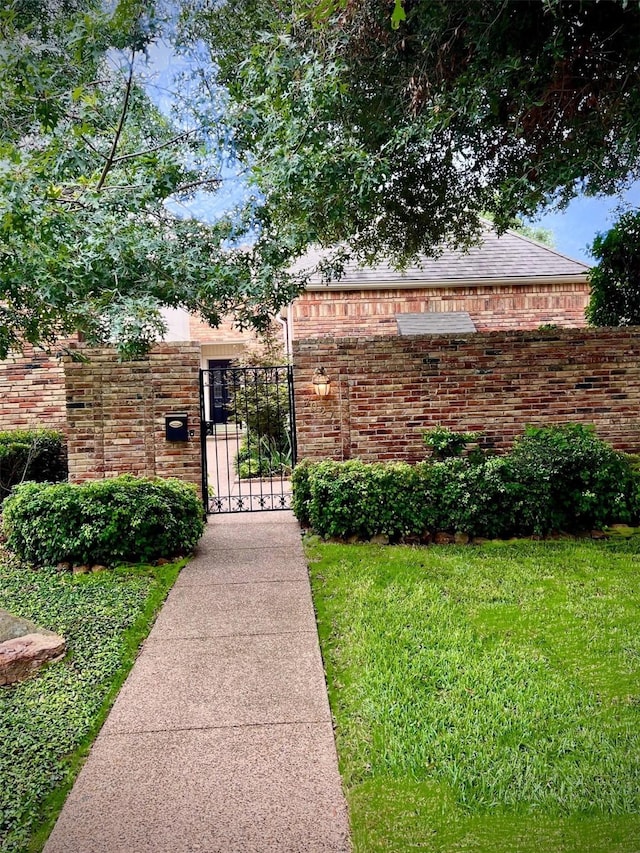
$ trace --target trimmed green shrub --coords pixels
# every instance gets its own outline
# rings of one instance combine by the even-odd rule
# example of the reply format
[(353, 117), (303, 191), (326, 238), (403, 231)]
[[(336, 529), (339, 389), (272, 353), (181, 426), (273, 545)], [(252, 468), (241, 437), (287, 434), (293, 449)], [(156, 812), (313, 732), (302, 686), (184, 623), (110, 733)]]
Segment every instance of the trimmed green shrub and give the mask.
[(462, 532), (474, 536), (497, 538), (512, 535), (515, 525), (515, 499), (519, 494), (517, 486), (513, 481), (510, 459), (496, 456), (476, 461), (468, 458), (449, 458), (429, 465), (429, 481), (428, 500), (430, 505), (429, 520), (429, 530), (434, 531)]
[(124, 562), (148, 562), (161, 557), (167, 558), (191, 552), (203, 532), (203, 509), (194, 487), (174, 479), (147, 479), (124, 475), (119, 477), (77, 485), (65, 483), (53, 484), (24, 483), (16, 488), (3, 506), (3, 524), (8, 546), (23, 560), (34, 565), (52, 565), (66, 561), (76, 564), (94, 563), (112, 565)]
[(439, 426), (430, 429), (423, 433), (423, 439), (426, 446), (430, 449), (434, 459), (443, 460), (448, 458), (461, 456), (467, 445), (478, 440), (483, 435), (479, 432), (455, 432), (446, 427)]
[(553, 530), (572, 530), (599, 527), (614, 522), (630, 522), (637, 513), (633, 468), (630, 459), (597, 437), (593, 427), (575, 424), (541, 427), (528, 427), (523, 437), (517, 440), (509, 456), (513, 479), (519, 486), (516, 513), (518, 520), (518, 532), (543, 534)]
[(640, 509), (640, 476), (633, 471), (631, 460), (598, 438), (592, 428), (577, 425), (528, 429), (508, 455), (453, 457), (411, 465), (403, 463), (382, 463), (366, 464), (361, 461), (302, 463), (293, 472), (293, 509), (301, 523), (312, 527), (319, 535), (346, 538), (354, 536), (364, 539), (384, 533), (393, 541), (405, 536), (419, 536), (440, 531), (492, 538), (548, 533), (555, 530), (571, 532), (637, 519)]
[(316, 469), (316, 464), (306, 459), (300, 461), (293, 470), (291, 477), (292, 489), (292, 509), (296, 517), (302, 526), (307, 527), (311, 526), (310, 515), (310, 502), (311, 498), (310, 479), (312, 472)]
[(307, 496), (300, 499), (296, 494), (305, 475), (294, 481), (294, 509), (301, 504), (311, 526), (322, 535), (341, 537), (356, 535), (363, 539), (383, 532), (393, 539), (427, 528), (429, 507), (426, 496), (428, 466), (402, 463), (382, 463), (366, 464), (356, 459), (343, 463), (326, 461), (310, 466), (307, 483), (302, 486)]
[(56, 430), (14, 430), (0, 432), (0, 503), (9, 494), (14, 486), (25, 481), (48, 482), (59, 482), (65, 480), (68, 474), (66, 450), (62, 434)]
[(369, 538), (378, 534), (386, 534), (393, 542), (404, 536), (422, 536), (426, 533), (438, 531), (464, 532), (473, 535), (496, 537), (509, 533), (514, 525), (512, 512), (514, 485), (509, 481), (509, 461), (499, 456), (477, 462), (464, 458), (452, 458), (432, 463), (427, 462), (414, 465), (403, 463), (382, 463), (366, 464), (360, 461), (311, 463), (307, 461), (293, 471), (293, 509), (299, 520), (324, 536)]

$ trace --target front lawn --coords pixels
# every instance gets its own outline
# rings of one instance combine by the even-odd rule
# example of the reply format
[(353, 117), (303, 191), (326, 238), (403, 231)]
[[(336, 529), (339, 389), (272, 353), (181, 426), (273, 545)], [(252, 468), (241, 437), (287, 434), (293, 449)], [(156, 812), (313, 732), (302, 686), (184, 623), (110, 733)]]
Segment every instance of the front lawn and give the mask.
[(127, 673), (155, 615), (184, 562), (155, 567), (135, 567), (75, 576), (50, 568), (34, 570), (22, 568), (0, 554), (0, 607), (65, 636), (69, 650), (64, 660), (45, 667), (36, 677), (17, 685), (0, 688), (0, 852), (5, 853), (24, 853), (41, 849), (74, 778)]
[(386, 547), (308, 543), (307, 550), (337, 739), (340, 764), (351, 813), (355, 853), (420, 850), (454, 853), (638, 853), (640, 834), (640, 558), (634, 543), (597, 543), (589, 541), (521, 542), (469, 547)]

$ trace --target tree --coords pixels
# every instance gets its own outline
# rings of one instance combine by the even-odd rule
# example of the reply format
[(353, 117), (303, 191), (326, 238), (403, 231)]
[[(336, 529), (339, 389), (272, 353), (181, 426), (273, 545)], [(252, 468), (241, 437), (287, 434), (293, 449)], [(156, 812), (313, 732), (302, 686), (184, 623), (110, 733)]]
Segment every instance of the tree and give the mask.
[(522, 235), (545, 245), (551, 248), (555, 248), (556, 244), (554, 232), (550, 229), (543, 227), (520, 222), (513, 227), (516, 232)]
[(618, 220), (607, 233), (598, 235), (591, 248), (591, 252), (598, 262), (592, 269), (590, 275), (591, 297), (587, 312), (587, 319), (592, 325), (603, 326), (640, 325), (640, 211), (628, 211), (621, 214)]
[(141, 356), (163, 327), (160, 307), (184, 307), (216, 326), (223, 314), (235, 313), (239, 323), (264, 328), (274, 310), (291, 299), (296, 284), (283, 270), (287, 249), (273, 244), (266, 229), (255, 241), (250, 217), (239, 220), (226, 217), (211, 225), (171, 214), (167, 202), (187, 198), (197, 189), (215, 190), (220, 183), (220, 162), (212, 143), (213, 132), (194, 123), (174, 125), (153, 106), (137, 79), (146, 51), (165, 25), (152, 4), (121, 0), (107, 13), (99, 0), (16, 0), (0, 10), (0, 268), (0, 359), (26, 342), (44, 346), (78, 330), (90, 343), (117, 342), (124, 357)]
[(287, 230), (289, 240), (333, 245), (345, 240), (364, 261), (383, 253), (404, 260), (418, 252), (436, 253), (441, 245), (464, 246), (480, 233), (482, 214), (490, 214), (500, 232), (517, 216), (528, 217), (548, 205), (563, 205), (578, 193), (615, 193), (640, 176), (640, 14), (638, 3), (571, 0), (409, 0), (392, 4), (386, 0), (296, 0), (238, 0), (232, 8), (195, 1), (183, 4), (189, 33), (205, 37), (230, 98), (229, 112), (239, 150), (264, 198), (263, 217)]

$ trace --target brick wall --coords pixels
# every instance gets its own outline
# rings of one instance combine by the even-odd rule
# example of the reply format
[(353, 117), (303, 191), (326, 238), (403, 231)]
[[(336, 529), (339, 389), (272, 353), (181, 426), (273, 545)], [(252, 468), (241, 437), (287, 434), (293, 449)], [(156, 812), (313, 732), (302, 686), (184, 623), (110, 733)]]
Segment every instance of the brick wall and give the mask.
[(23, 355), (10, 356), (7, 360), (0, 362), (0, 430), (42, 428), (64, 429), (66, 421), (65, 414), (64, 372), (60, 359), (27, 346)]
[(581, 327), (585, 325), (585, 310), (589, 297), (589, 286), (583, 282), (531, 285), (486, 285), (357, 291), (308, 290), (295, 300), (292, 309), (294, 338), (299, 339), (329, 335), (343, 336), (397, 334), (395, 315), (401, 313), (468, 311), (479, 331), (515, 329), (534, 329), (544, 324), (552, 324), (563, 327)]
[(189, 328), (190, 340), (202, 343), (210, 343), (223, 344), (228, 343), (251, 344), (255, 339), (255, 335), (250, 332), (241, 330), (234, 324), (232, 319), (227, 317), (223, 318), (219, 326), (214, 328), (204, 321), (195, 315), (189, 315)]
[[(457, 336), (320, 338), (294, 342), (296, 420), (299, 458), (360, 458), (364, 460), (391, 459), (417, 461), (426, 455), (420, 433), (431, 426), (442, 425), (457, 431), (483, 430), (501, 450), (509, 446), (525, 425), (576, 422), (595, 423), (598, 434), (619, 449), (640, 454), (640, 327), (613, 329), (570, 329), (530, 332), (497, 332)], [(312, 393), (312, 374), (316, 367), (323, 366), (331, 379), (332, 394), (323, 400)]]
[[(154, 347), (147, 360), (120, 364), (113, 349), (87, 350), (89, 363), (73, 362), (68, 358), (64, 361), (70, 478), (74, 482), (113, 476), (126, 472), (147, 476), (174, 477), (201, 486), (201, 476), (198, 373), (200, 360), (200, 345), (186, 344), (164, 344)], [(188, 442), (168, 442), (165, 437), (165, 414), (185, 411), (189, 417), (189, 428), (194, 430), (194, 437)]]

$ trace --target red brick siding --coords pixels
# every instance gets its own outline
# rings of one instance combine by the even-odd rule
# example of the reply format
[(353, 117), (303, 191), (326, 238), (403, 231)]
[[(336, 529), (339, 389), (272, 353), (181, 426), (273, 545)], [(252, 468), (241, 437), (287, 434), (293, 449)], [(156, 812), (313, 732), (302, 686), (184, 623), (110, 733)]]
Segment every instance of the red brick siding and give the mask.
[[(527, 424), (579, 422), (595, 424), (598, 434), (621, 450), (640, 453), (640, 328), (615, 329), (568, 329), (540, 332), (497, 332), (456, 336), (324, 338), (294, 342), (296, 420), (299, 458), (361, 458), (367, 461), (390, 459), (415, 461), (426, 456), (421, 435), (426, 428), (441, 424), (455, 430), (483, 430), (499, 448), (507, 448)], [(317, 366), (324, 366), (332, 381), (332, 393), (326, 400), (315, 397), (312, 390), (312, 373)]]
[(294, 338), (299, 339), (332, 335), (339, 336), (397, 334), (395, 315), (400, 313), (468, 311), (479, 331), (488, 331), (514, 329), (535, 329), (544, 324), (552, 324), (563, 327), (581, 327), (585, 325), (585, 310), (589, 297), (588, 284), (559, 284), (444, 287), (424, 289), (399, 289), (359, 291), (307, 291), (295, 300), (292, 307)]
[(0, 363), (0, 430), (43, 428), (64, 429), (66, 421), (65, 414), (64, 373), (61, 361), (53, 355), (47, 354), (27, 346), (22, 356), (15, 355)]

